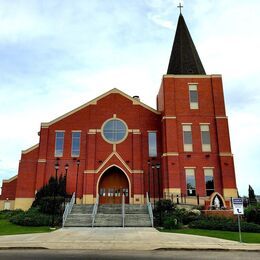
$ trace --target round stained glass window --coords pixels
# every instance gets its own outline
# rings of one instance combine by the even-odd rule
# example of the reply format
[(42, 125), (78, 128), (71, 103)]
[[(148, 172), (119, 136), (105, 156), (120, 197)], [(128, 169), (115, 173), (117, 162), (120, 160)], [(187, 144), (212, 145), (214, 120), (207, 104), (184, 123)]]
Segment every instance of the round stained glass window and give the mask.
[(127, 134), (127, 128), (126, 124), (122, 121), (118, 119), (110, 119), (112, 120), (107, 121), (104, 123), (102, 132), (103, 136), (108, 142), (113, 143), (118, 143), (122, 141), (126, 138)]

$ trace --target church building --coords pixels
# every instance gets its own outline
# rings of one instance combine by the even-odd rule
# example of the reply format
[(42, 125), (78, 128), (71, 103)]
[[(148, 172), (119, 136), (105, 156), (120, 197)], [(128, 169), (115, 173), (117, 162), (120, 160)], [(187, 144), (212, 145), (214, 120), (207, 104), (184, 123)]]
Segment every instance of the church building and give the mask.
[(145, 204), (147, 192), (152, 202), (164, 198), (175, 201), (183, 199), (190, 204), (203, 204), (209, 199), (210, 195), (216, 192), (226, 200), (237, 196), (237, 191), (233, 158), (231, 150), (227, 116), (226, 115), (221, 75), (207, 75), (205, 71), (182, 14), (180, 14), (169, 62), (167, 73), (163, 76), (156, 99), (157, 103), (157, 109), (152, 108), (141, 102), (138, 96), (133, 97), (115, 88), (71, 111), (49, 122), (41, 123), (39, 134), (39, 143), (28, 149), (22, 151), (17, 175), (8, 180), (3, 181), (0, 199), (0, 209), (28, 209), (34, 200), (36, 192), (48, 182), (51, 176), (67, 175), (66, 191), (70, 194), (76, 193), (76, 203), (81, 204), (94, 204), (98, 195), (100, 204), (120, 204), (124, 193), (126, 203), (133, 204)]

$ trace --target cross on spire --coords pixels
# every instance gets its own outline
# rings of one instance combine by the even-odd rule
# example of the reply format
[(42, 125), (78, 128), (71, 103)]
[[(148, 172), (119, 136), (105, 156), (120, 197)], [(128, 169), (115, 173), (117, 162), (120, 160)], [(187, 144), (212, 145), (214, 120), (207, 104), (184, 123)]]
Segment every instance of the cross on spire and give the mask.
[(180, 9), (180, 13), (181, 15), (181, 10), (183, 7), (180, 2), (178, 6), (176, 6)]

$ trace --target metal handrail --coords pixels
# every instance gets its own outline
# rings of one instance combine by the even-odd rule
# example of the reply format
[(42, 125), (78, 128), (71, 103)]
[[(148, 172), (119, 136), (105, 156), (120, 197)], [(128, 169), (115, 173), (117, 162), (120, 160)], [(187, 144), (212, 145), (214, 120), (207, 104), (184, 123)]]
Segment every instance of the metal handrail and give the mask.
[(99, 195), (97, 195), (96, 201), (93, 207), (92, 216), (92, 229), (94, 226), (94, 224), (98, 208), (99, 200)]
[(122, 200), (122, 227), (125, 227), (125, 196), (123, 193)]
[(147, 207), (148, 209), (149, 215), (152, 227), (154, 227), (153, 212), (150, 200), (149, 201), (149, 196), (147, 191), (146, 196)]
[(75, 192), (74, 192), (69, 203), (66, 204), (65, 209), (63, 214), (62, 223), (62, 227), (64, 227), (64, 225), (68, 215), (69, 215), (75, 202)]

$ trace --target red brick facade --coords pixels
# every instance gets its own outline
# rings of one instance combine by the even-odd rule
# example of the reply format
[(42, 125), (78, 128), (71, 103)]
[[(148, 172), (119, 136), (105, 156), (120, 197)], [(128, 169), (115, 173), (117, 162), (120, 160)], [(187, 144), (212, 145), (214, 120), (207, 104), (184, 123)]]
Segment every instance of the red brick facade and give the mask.
[[(236, 195), (236, 185), (233, 161), (230, 146), (227, 118), (225, 112), (224, 101), (221, 76), (181, 76), (165, 75), (157, 98), (158, 111), (145, 105), (135, 98), (130, 97), (115, 88), (94, 100), (48, 123), (42, 123), (41, 127), (39, 144), (23, 152), (21, 157), (17, 179), (9, 183), (4, 182), (1, 199), (5, 200), (7, 196), (11, 199), (24, 199), (29, 198), (33, 200), (35, 193), (49, 180), (50, 176), (55, 175), (55, 135), (56, 131), (64, 131), (64, 139), (63, 156), (59, 157), (59, 165), (58, 176), (65, 173), (65, 163), (69, 164), (67, 179), (67, 193), (73, 193), (76, 189), (77, 164), (75, 158), (71, 156), (71, 142), (72, 131), (81, 131), (79, 160), (77, 197), (79, 203), (93, 203), (98, 193), (100, 178), (110, 167), (114, 166), (122, 170), (129, 182), (129, 203), (144, 203), (146, 192), (150, 192), (150, 198), (182, 196), (187, 195), (185, 169), (188, 167), (195, 168), (196, 194), (206, 198), (205, 181), (203, 169), (207, 167), (213, 168), (215, 190), (226, 197)], [(102, 136), (102, 125), (109, 119), (117, 118), (123, 120), (127, 126), (127, 137), (121, 143), (115, 144), (108, 143)], [(210, 125), (211, 152), (202, 152), (200, 127), (201, 123)], [(182, 126), (185, 122), (192, 126), (193, 152), (184, 152)], [(148, 150), (148, 131), (154, 131), (157, 135), (157, 157), (150, 158)], [(190, 110), (189, 91), (189, 83), (197, 84), (199, 108)], [(21, 200), (14, 207), (23, 207)], [(156, 164), (160, 164), (160, 169), (151, 166)]]

